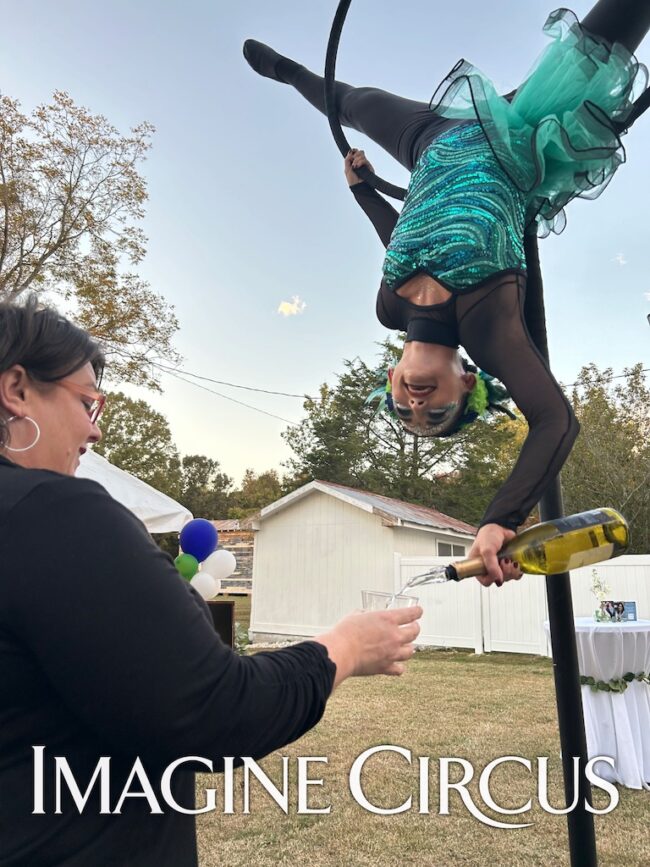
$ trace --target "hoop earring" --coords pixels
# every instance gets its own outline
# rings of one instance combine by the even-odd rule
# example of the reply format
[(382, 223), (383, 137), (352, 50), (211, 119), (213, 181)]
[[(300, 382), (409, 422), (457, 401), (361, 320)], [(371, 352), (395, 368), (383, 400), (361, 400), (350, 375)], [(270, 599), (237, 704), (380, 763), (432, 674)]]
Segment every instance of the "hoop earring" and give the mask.
[[(24, 420), (29, 421), (34, 426), (36, 433), (34, 441), (28, 446), (21, 448), (13, 448), (9, 446), (4, 446), (7, 451), (18, 453), (19, 452), (25, 452), (33, 448), (39, 441), (41, 434), (40, 428), (36, 421), (30, 417), (26, 416), (25, 415)], [(8, 424), (15, 420), (22, 420), (21, 417), (13, 416), (8, 419), (7, 424)]]

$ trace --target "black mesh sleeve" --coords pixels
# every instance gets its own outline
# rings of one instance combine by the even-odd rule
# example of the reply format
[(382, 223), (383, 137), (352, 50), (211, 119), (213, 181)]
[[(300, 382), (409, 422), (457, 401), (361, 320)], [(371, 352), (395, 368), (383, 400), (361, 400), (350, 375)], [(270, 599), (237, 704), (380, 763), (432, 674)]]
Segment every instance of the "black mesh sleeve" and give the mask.
[[(224, 755), (260, 757), (301, 736), (320, 719), (331, 691), (336, 670), (323, 645), (310, 641), (271, 653), (242, 658), (223, 644), (215, 633), (205, 604), (151, 539), (142, 524), (93, 482), (63, 478), (38, 487), (13, 510), (0, 537), (0, 555), (9, 573), (26, 577), (12, 583), (8, 612), (16, 638), (29, 652), (62, 702), (104, 744), (124, 753), (134, 752), (150, 760), (166, 762), (183, 755), (202, 755), (219, 763)], [(38, 545), (33, 544), (35, 527), (38, 531)]]
[(498, 276), (492, 284), (478, 291), (458, 298), (457, 309), (461, 342), (478, 366), (503, 382), (528, 423), (529, 431), (513, 471), (487, 508), (481, 524), (494, 523), (514, 530), (523, 522), (566, 461), (579, 430), (579, 425), (569, 404), (543, 358), (535, 347), (526, 327), (523, 314), (525, 284), (523, 276), (511, 274)]
[(349, 187), (357, 201), (371, 221), (385, 247), (389, 244), (392, 233), (400, 213), (395, 209), (381, 196), (374, 189), (364, 182)]

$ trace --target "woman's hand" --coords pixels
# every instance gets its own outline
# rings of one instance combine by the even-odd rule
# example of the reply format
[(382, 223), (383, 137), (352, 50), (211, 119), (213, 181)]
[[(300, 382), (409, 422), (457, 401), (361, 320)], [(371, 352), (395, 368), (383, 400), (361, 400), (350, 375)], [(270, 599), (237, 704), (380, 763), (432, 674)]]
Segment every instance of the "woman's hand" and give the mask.
[(344, 173), (349, 186), (362, 182), (362, 178), (357, 175), (355, 170), (363, 166), (374, 172), (374, 168), (367, 159), (363, 150), (353, 148), (348, 152), (344, 162)]
[(381, 674), (400, 675), (405, 671), (404, 662), (413, 655), (414, 647), (412, 643), (419, 633), (420, 628), (417, 622), (424, 610), (419, 606), (370, 612), (355, 612), (342, 619), (328, 632), (314, 639), (327, 647), (330, 658), (337, 666), (334, 687), (347, 677)]
[(498, 560), (497, 554), (505, 544), (516, 536), (515, 532), (496, 524), (486, 524), (480, 528), (475, 540), (468, 554), (468, 558), (480, 556), (485, 563), (487, 574), (481, 576), (477, 576), (477, 580), (486, 587), (494, 583), (500, 586), (507, 580), (517, 580), (521, 577), (522, 573), (518, 565), (509, 559)]

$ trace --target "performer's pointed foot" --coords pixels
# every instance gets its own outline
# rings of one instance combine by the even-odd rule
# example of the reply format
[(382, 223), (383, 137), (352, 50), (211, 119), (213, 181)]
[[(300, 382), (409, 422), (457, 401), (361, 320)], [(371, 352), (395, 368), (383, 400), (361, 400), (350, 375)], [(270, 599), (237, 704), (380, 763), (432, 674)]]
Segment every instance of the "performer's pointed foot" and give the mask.
[(252, 39), (249, 39), (244, 42), (243, 51), (244, 57), (253, 70), (262, 76), (276, 81), (285, 82), (278, 67), (281, 61), (287, 61), (291, 63), (289, 59), (284, 57), (265, 44)]

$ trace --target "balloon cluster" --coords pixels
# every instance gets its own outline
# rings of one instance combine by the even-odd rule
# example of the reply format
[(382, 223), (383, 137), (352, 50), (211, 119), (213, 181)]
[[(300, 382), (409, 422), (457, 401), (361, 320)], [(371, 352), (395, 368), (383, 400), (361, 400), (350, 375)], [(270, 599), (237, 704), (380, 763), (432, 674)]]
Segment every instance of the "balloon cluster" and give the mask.
[(212, 523), (205, 519), (193, 519), (180, 532), (180, 544), (182, 551), (176, 558), (174, 562), (181, 576), (189, 581), (205, 600), (210, 600), (219, 592), (221, 580), (229, 577), (236, 569), (236, 560), (232, 553), (223, 549), (217, 550), (218, 532)]

